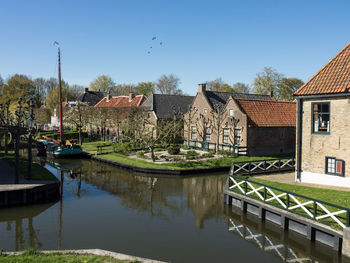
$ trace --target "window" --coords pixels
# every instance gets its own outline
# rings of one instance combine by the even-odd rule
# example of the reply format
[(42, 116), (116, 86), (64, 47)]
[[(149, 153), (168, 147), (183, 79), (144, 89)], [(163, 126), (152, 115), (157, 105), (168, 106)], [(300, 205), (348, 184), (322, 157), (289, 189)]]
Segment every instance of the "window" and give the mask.
[(234, 110), (233, 109), (229, 109), (229, 116), (232, 117), (234, 116)]
[(197, 127), (196, 126), (192, 126), (191, 129), (191, 140), (196, 140), (197, 134), (196, 135), (197, 131)]
[(312, 103), (312, 121), (313, 123), (312, 128), (312, 132), (315, 133), (323, 133), (328, 134), (330, 131), (330, 104), (331, 103), (328, 102), (324, 103)]
[(335, 175), (344, 176), (344, 161), (342, 160), (337, 159), (333, 157), (326, 157), (326, 174), (330, 174)]
[(235, 129), (234, 132), (234, 145), (236, 146), (240, 146), (241, 136), (241, 129)]
[(228, 144), (229, 142), (229, 130), (228, 128), (224, 128), (223, 131), (223, 144)]
[(211, 128), (206, 128), (205, 141), (211, 141)]

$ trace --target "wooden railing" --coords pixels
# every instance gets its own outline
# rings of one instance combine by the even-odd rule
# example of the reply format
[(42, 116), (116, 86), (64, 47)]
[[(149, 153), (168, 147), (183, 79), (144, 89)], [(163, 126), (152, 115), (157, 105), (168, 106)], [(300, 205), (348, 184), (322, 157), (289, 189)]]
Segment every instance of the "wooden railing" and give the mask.
[(250, 180), (241, 176), (230, 175), (228, 181), (229, 191), (235, 192), (285, 210), (327, 225), (342, 229), (350, 226), (350, 208), (344, 207), (309, 197), (290, 192), (264, 184)]
[(230, 171), (230, 175), (248, 175), (262, 173), (274, 172), (291, 171), (295, 170), (295, 160), (296, 159), (293, 158), (289, 159), (272, 159), (252, 161), (240, 162), (236, 162), (232, 163), (231, 169)]

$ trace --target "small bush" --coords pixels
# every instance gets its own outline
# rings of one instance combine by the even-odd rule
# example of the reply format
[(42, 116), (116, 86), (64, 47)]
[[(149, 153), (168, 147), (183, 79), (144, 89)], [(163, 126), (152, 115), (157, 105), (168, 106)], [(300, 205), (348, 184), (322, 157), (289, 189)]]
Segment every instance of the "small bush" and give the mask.
[(154, 152), (158, 152), (166, 150), (164, 148), (156, 147), (155, 149), (154, 147)]
[(188, 147), (190, 146), (185, 145), (181, 145), (181, 148), (185, 150), (191, 149)]
[(141, 158), (145, 159), (148, 157), (146, 157), (144, 152), (142, 151), (140, 152), (138, 152), (137, 155), (140, 159)]
[(115, 153), (120, 153), (125, 155), (129, 153), (133, 150), (132, 144), (130, 143), (116, 143), (113, 145), (113, 149)]
[(174, 145), (170, 145), (167, 149), (168, 153), (171, 155), (176, 155), (180, 153), (180, 146), (176, 145), (172, 144)]
[(209, 153), (205, 153), (201, 155), (201, 157), (206, 158), (210, 158), (214, 157), (214, 153), (212, 152), (207, 152)]
[(186, 155), (186, 159), (188, 160), (192, 160), (197, 159), (197, 158), (199, 154), (194, 150), (191, 150), (187, 152)]
[(175, 156), (176, 157), (174, 157), (170, 159), (174, 162), (179, 162), (183, 160), (183, 158)]

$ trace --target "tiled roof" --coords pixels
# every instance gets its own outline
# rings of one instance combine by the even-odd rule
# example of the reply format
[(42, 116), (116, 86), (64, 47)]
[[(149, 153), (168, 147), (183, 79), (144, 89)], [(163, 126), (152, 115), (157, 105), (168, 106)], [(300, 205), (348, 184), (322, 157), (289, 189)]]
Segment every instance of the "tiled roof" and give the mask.
[(205, 91), (205, 94), (208, 99), (209, 102), (214, 109), (218, 107), (223, 107), (227, 102), (230, 97), (235, 98), (257, 99), (264, 100), (272, 100), (271, 96), (267, 95), (252, 94), (244, 93), (239, 93), (223, 92)]
[(95, 105), (95, 107), (125, 107), (140, 106), (146, 101), (146, 97), (143, 95), (137, 95), (131, 100), (129, 100), (129, 96), (119, 96), (111, 97), (108, 101), (106, 96), (100, 102)]
[(78, 97), (77, 101), (81, 102), (85, 102), (86, 103), (90, 106), (94, 106), (101, 100), (106, 96), (106, 94), (105, 92), (97, 91), (92, 91), (88, 90), (86, 91)]
[(296, 127), (296, 103), (292, 102), (288, 102), (268, 101), (264, 100), (244, 99), (235, 99), (235, 100), (241, 109), (248, 117), (249, 124), (258, 127)]
[(154, 111), (158, 119), (170, 119), (174, 117), (174, 110), (179, 113), (183, 114), (188, 111), (189, 107), (194, 99), (194, 96), (175, 95), (159, 94), (152, 94), (142, 106), (149, 107), (149, 109)]
[(322, 68), (307, 82), (293, 94), (297, 96), (306, 95), (331, 94), (340, 93), (348, 93), (350, 88), (350, 43), (346, 46), (333, 58)]

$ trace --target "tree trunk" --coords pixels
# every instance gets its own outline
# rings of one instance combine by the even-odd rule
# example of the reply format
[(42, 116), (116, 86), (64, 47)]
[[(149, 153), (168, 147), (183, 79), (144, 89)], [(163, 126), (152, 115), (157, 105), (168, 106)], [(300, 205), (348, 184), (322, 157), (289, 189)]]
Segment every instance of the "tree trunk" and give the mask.
[(19, 135), (16, 134), (15, 139), (15, 173), (14, 184), (18, 184), (19, 182)]
[(154, 146), (152, 146), (150, 147), (151, 153), (152, 162), (155, 162), (155, 157), (154, 150)]
[(79, 131), (79, 145), (82, 145), (82, 140), (81, 127), (80, 126), (78, 127)]
[(9, 154), (8, 153), (8, 131), (6, 128), (5, 135), (5, 155)]
[(28, 139), (28, 163), (27, 178), (30, 179), (31, 179), (32, 163), (32, 136), (31, 131), (30, 131)]
[(216, 153), (220, 152), (219, 151), (219, 145), (220, 131), (220, 123), (218, 123), (217, 126), (217, 133), (216, 148)]

